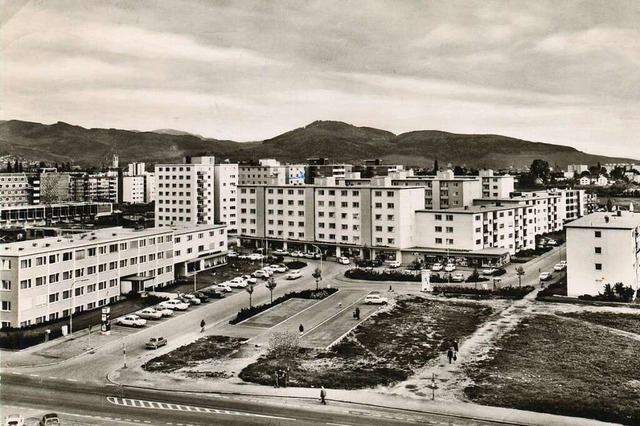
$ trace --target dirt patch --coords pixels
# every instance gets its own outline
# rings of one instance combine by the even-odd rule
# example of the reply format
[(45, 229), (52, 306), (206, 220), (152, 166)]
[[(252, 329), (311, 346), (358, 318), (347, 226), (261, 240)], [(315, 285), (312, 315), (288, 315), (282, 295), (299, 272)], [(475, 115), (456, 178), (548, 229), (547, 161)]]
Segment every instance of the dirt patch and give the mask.
[(281, 369), (289, 369), (290, 386), (316, 387), (322, 385), (338, 389), (358, 389), (379, 386), (386, 386), (405, 380), (428, 361), (439, 356), (451, 343), (453, 339), (460, 339), (472, 333), (492, 312), (491, 308), (478, 304), (448, 301), (436, 301), (414, 296), (400, 296), (394, 307), (381, 311), (362, 324), (330, 350), (301, 349), (295, 357), (288, 359), (276, 358), (265, 355), (259, 358), (257, 362), (246, 367), (239, 375), (243, 380), (266, 385), (272, 384), (274, 371)]
[(567, 320), (551, 315), (534, 315), (520, 322), (517, 327), (505, 335), (486, 359), (465, 365), (466, 373), (474, 382), (465, 388), (465, 395), (476, 403), (573, 416), (592, 418), (605, 421), (633, 424), (640, 424), (640, 395), (638, 361), (640, 342), (623, 338), (595, 325)]
[(181, 347), (168, 353), (152, 359), (148, 361), (144, 367), (147, 371), (154, 372), (173, 372), (178, 370), (196, 367), (201, 361), (208, 361), (212, 359), (220, 359), (229, 357), (240, 349), (242, 344), (246, 339), (224, 336), (209, 336), (197, 340), (190, 344)]

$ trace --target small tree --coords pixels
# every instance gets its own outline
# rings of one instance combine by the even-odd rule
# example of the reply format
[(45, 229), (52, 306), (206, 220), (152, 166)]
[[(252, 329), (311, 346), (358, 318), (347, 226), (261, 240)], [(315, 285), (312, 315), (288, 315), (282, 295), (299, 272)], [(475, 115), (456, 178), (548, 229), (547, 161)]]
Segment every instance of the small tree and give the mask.
[(525, 274), (525, 271), (523, 267), (522, 266), (518, 266), (515, 270), (519, 280), (519, 287), (521, 287), (521, 282), (522, 276), (526, 275)]
[(312, 272), (312, 277), (315, 279), (316, 283), (316, 292), (319, 288), (319, 281), (323, 280), (322, 279), (322, 273), (320, 269), (316, 267), (313, 273)]
[(421, 266), (421, 262), (417, 259), (416, 259), (410, 263), (409, 268), (412, 270), (421, 270), (422, 264)]
[(270, 302), (273, 303), (273, 291), (276, 288), (277, 284), (274, 278), (273, 277), (269, 277), (266, 286), (268, 290), (269, 288), (270, 294)]
[(252, 307), (252, 295), (254, 291), (254, 285), (247, 285), (249, 286), (245, 287), (245, 291), (249, 294), (249, 309), (253, 308)]

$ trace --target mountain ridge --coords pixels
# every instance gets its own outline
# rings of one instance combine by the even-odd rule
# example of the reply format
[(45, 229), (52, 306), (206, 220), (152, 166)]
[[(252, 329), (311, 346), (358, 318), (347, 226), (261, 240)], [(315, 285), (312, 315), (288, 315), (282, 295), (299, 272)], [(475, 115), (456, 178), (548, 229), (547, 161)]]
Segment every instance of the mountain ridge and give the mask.
[(361, 127), (338, 121), (319, 120), (268, 139), (254, 142), (240, 142), (208, 138), (174, 129), (147, 131), (95, 128), (86, 128), (60, 121), (51, 125), (17, 120), (0, 121), (0, 154), (28, 161), (67, 162), (82, 165), (95, 165), (108, 164), (113, 154), (118, 154), (121, 162), (144, 161), (150, 163), (182, 162), (185, 156), (208, 154), (233, 161), (275, 158), (283, 162), (300, 163), (311, 157), (325, 157), (335, 162), (357, 162), (365, 159), (380, 158), (386, 163), (428, 167), (437, 159), (441, 165), (466, 165), (470, 167), (509, 168), (525, 168), (537, 157), (547, 161), (550, 165), (564, 167), (568, 164), (585, 164), (631, 162), (639, 160), (590, 154), (568, 146), (526, 140), (494, 134), (460, 134), (438, 130), (417, 130), (396, 134), (385, 130), (365, 126)]

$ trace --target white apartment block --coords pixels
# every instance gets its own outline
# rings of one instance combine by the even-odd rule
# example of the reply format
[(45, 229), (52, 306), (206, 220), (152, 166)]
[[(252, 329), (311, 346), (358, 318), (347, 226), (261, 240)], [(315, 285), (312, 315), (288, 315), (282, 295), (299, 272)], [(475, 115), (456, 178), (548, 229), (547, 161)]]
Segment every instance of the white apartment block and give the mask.
[(238, 226), (238, 199), (237, 188), (239, 176), (239, 168), (238, 164), (223, 163), (215, 165), (214, 172), (215, 177), (214, 182), (215, 206), (214, 219), (216, 223), (223, 223), (227, 225), (229, 234), (236, 234)]
[(568, 296), (574, 297), (586, 294), (595, 295), (603, 292), (605, 283), (613, 285), (619, 282), (636, 290), (640, 289), (640, 214), (626, 211), (618, 211), (614, 213), (602, 212), (592, 213), (566, 225), (567, 235), (567, 288)]
[(25, 173), (0, 173), (0, 207), (6, 207), (21, 206), (31, 204), (33, 189), (29, 181), (29, 176)]
[(145, 177), (141, 175), (137, 176), (135, 175), (133, 176), (123, 176), (122, 195), (122, 201), (126, 203), (144, 203), (146, 194), (145, 187)]
[[(75, 175), (71, 177), (70, 188), (72, 199), (78, 202), (100, 201), (107, 202), (118, 202), (119, 193), (118, 190), (118, 175), (113, 173), (85, 174), (79, 176)], [(44, 181), (45, 176), (41, 174), (41, 181)], [(41, 182), (41, 186), (44, 187), (44, 182)]]
[(175, 277), (192, 275), (197, 271), (212, 268), (226, 261), (227, 243), (226, 228), (222, 225), (199, 225), (187, 229), (151, 228), (140, 230), (109, 228), (86, 233), (18, 242), (3, 245), (0, 250), (1, 300), (1, 315), (2, 327), (23, 327), (67, 316), (71, 313), (94, 309), (117, 301), (123, 294), (154, 289), (174, 282)]
[(155, 166), (156, 192), (155, 214), (156, 226), (187, 226), (197, 224), (213, 224), (215, 220), (215, 161), (214, 157), (193, 157), (190, 164), (160, 164)]
[(304, 185), (307, 174), (308, 165), (281, 165), (278, 161), (271, 159), (261, 159), (258, 166), (248, 165), (238, 165), (238, 184), (243, 185)]
[(401, 248), (410, 244), (413, 233), (415, 211), (423, 207), (423, 188), (399, 187), (377, 187), (373, 186), (353, 188), (344, 186), (320, 185), (298, 187), (284, 186), (241, 186), (239, 198), (240, 235), (243, 239), (252, 241), (258, 245), (281, 246), (288, 249), (310, 249), (311, 244), (319, 244), (325, 252), (339, 256), (345, 250), (354, 255), (363, 255), (363, 251), (367, 251), (367, 257), (382, 253), (395, 257)]
[(102, 216), (108, 216), (112, 214), (112, 203), (93, 203), (75, 203), (43, 205), (30, 205), (6, 207), (0, 207), (0, 226), (16, 226), (20, 227), (28, 225), (44, 225), (61, 222), (81, 222), (84, 220)]
[(493, 170), (480, 170), (479, 175), (482, 182), (482, 198), (507, 198), (514, 190), (514, 177), (510, 175), (495, 175)]
[(127, 171), (127, 175), (130, 176), (140, 176), (145, 174), (146, 172), (146, 164), (144, 163), (133, 162), (133, 163), (128, 164)]

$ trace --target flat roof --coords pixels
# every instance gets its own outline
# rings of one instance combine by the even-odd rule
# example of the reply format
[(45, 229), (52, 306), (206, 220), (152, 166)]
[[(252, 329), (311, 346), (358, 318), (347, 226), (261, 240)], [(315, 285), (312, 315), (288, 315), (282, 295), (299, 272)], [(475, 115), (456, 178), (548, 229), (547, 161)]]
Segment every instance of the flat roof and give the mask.
[(564, 225), (567, 228), (595, 228), (618, 229), (633, 229), (640, 226), (640, 213), (625, 211), (620, 211), (621, 215), (619, 217), (617, 212), (595, 212)]
[(484, 205), (478, 205), (468, 206), (468, 208), (463, 207), (459, 207), (447, 209), (426, 209), (416, 210), (416, 213), (437, 213), (439, 214), (444, 213), (457, 214), (461, 213), (466, 214), (473, 214), (485, 212), (499, 211), (506, 210), (510, 210), (517, 206), (510, 205), (506, 206), (498, 206), (486, 204)]

